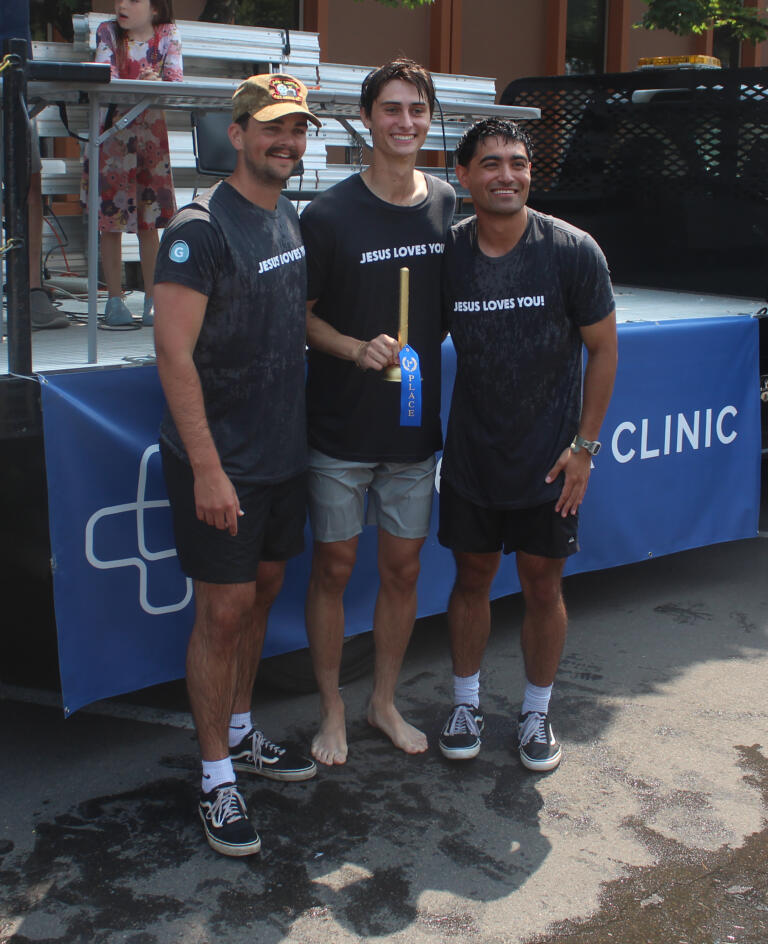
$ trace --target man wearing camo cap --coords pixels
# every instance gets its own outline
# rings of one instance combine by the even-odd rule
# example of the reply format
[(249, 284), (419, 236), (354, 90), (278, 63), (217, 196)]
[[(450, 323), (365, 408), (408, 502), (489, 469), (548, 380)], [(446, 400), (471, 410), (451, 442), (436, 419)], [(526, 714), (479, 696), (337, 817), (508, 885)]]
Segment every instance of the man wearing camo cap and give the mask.
[(238, 155), (234, 172), (180, 211), (166, 229), (158, 255), (155, 287), (157, 364), (167, 403), (160, 433), (160, 444), (181, 567), (194, 581), (196, 616), (187, 654), (187, 685), (202, 756), (203, 773), (199, 812), (208, 844), (223, 855), (244, 856), (258, 852), (261, 844), (236, 783), (235, 770), (286, 782), (315, 776), (315, 762), (266, 738), (250, 719), (252, 691), (270, 608), (282, 585), (286, 560), (302, 552), (306, 502), (305, 361), (305, 255), (296, 212), (281, 192), (305, 150), (308, 123), (321, 124), (306, 107), (307, 88), (291, 75), (251, 76), (235, 92), (228, 136)]

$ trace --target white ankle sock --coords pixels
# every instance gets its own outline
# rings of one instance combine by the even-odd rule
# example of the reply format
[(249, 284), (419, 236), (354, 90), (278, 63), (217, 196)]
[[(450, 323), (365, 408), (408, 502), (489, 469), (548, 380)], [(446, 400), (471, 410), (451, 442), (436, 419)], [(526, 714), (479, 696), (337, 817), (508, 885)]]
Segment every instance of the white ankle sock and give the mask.
[(226, 758), (215, 761), (202, 761), (202, 788), (203, 792), (207, 793), (224, 783), (234, 783), (236, 779), (231, 760), (228, 755)]
[(535, 711), (545, 715), (548, 713), (549, 702), (551, 697), (553, 686), (541, 687), (536, 686), (528, 682), (525, 690), (521, 713), (524, 714), (530, 711)]
[(234, 747), (240, 743), (243, 737), (251, 731), (253, 727), (250, 711), (243, 713), (233, 713), (230, 720), (228, 738), (230, 747)]
[(454, 705), (463, 704), (468, 704), (479, 708), (479, 685), (480, 671), (470, 676), (462, 677), (454, 675)]

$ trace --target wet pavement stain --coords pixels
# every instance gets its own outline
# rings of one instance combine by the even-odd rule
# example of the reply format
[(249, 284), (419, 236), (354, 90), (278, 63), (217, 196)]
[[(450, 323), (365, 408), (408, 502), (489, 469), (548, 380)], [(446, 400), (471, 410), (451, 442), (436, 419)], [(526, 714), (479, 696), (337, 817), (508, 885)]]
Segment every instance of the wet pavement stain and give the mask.
[(593, 686), (585, 686), (566, 678), (562, 682), (558, 682), (559, 691), (556, 707), (556, 728), (555, 733), (559, 739), (579, 743), (590, 742), (600, 738), (605, 730), (614, 720), (618, 712), (618, 707), (599, 700), (594, 696), (600, 691)]
[(497, 882), (503, 882), (511, 871), (509, 862), (501, 862), (487, 854), (482, 848), (472, 842), (472, 835), (468, 830), (443, 838), (439, 844), (439, 849), (458, 867), (478, 869), (487, 877)]
[(156, 892), (139, 894), (128, 885), (152, 876), (157, 870), (179, 866), (188, 858), (188, 844), (183, 835), (192, 791), (178, 781), (162, 781), (120, 796), (94, 799), (82, 803), (75, 813), (59, 815), (53, 822), (37, 824), (35, 848), (24, 862), (0, 873), (0, 885), (15, 889), (8, 903), (8, 911), (22, 919), (32, 914), (40, 921), (42, 894), (44, 925), (57, 925), (61, 930), (59, 937), (28, 937), (21, 932), (7, 939), (15, 944), (24, 944), (32, 939), (37, 944), (75, 944), (82, 942), (108, 944), (114, 931), (141, 930), (156, 917), (183, 914), (189, 906), (174, 897)]
[(365, 937), (383, 935), (392, 929), (393, 921), (403, 927), (411, 924), (416, 917), (417, 909), (411, 902), (410, 883), (403, 868), (394, 867), (389, 869), (377, 869), (370, 878), (356, 884), (350, 891), (351, 903), (348, 907), (347, 914), (357, 933)]
[(564, 676), (575, 680), (588, 681), (601, 681), (604, 677), (600, 664), (586, 660), (577, 653), (567, 653), (563, 658), (558, 670), (559, 676)]
[(736, 624), (739, 629), (748, 634), (755, 632), (758, 628), (756, 623), (749, 619), (749, 617), (744, 613), (739, 611), (735, 611), (729, 614), (731, 618)]
[[(546, 934), (532, 937), (525, 944), (765, 944), (768, 940), (768, 820), (764, 820), (763, 829), (748, 836), (740, 847), (722, 846), (714, 852), (692, 849), (663, 836), (645, 824), (643, 816), (625, 821), (657, 859), (655, 866), (628, 867), (626, 876), (604, 884), (599, 911), (583, 921), (564, 921), (551, 926)], [(736, 747), (740, 765), (745, 771), (744, 780), (760, 792), (764, 806), (768, 809), (768, 760), (758, 745)], [(677, 795), (681, 806), (697, 801), (695, 795)]]
[(704, 604), (700, 602), (689, 604), (685, 606), (673, 602), (659, 605), (654, 608), (654, 612), (665, 615), (670, 615), (675, 623), (680, 624), (690, 624), (701, 620), (708, 621), (712, 620), (712, 614), (706, 610)]
[[(19, 927), (15, 934), (0, 937), (3, 944), (155, 944), (173, 941), (254, 941), (277, 944), (288, 937), (317, 940), (333, 926), (360, 939), (403, 933), (426, 934), (437, 943), (489, 941), (482, 917), (485, 904), (507, 900), (544, 866), (553, 844), (541, 830), (584, 837), (600, 826), (598, 813), (589, 814), (555, 773), (539, 778), (522, 769), (510, 745), (510, 718), (493, 715), (484, 752), (469, 765), (450, 764), (435, 753), (392, 764), (375, 733), (355, 741), (355, 763), (302, 784), (274, 784), (250, 779), (240, 784), (264, 843), (261, 855), (242, 860), (226, 860), (204, 845), (195, 813), (197, 792), (193, 776), (166, 777), (126, 792), (85, 801), (55, 816), (39, 806), (32, 849), (5, 844), (0, 851), (0, 884)], [(653, 776), (636, 776), (623, 764), (621, 754), (594, 743), (587, 748), (606, 791), (630, 792), (639, 812), (620, 827), (641, 841), (659, 865), (628, 868), (624, 879), (605, 884), (599, 912), (587, 921), (564, 922), (536, 940), (542, 944), (716, 944), (766, 944), (768, 940), (768, 827), (740, 842), (718, 818), (701, 780), (693, 778), (671, 789)], [(768, 762), (758, 746), (737, 749), (744, 776), (768, 808)], [(677, 842), (661, 834), (670, 819), (676, 824)], [(167, 755), (177, 769), (185, 767), (184, 755)], [(713, 853), (689, 848), (702, 838)], [(446, 892), (453, 900), (421, 895), (429, 891)], [(496, 931), (493, 944), (515, 939)], [(193, 940), (183, 934), (189, 924), (197, 930)]]
[[(0, 940), (14, 944), (109, 944), (120, 931), (120, 941), (128, 941), (125, 932), (136, 931), (135, 944), (153, 944), (158, 939), (143, 929), (189, 915), (203, 915), (207, 925), (218, 939), (229, 928), (247, 929), (264, 921), (275, 927), (275, 941), (297, 916), (322, 904), (308, 874), (306, 862), (296, 861), (297, 830), (309, 844), (327, 837), (328, 818), (311, 814), (290, 796), (261, 789), (251, 794), (263, 822), (295, 822), (288, 835), (270, 831), (269, 851), (243, 861), (227, 860), (210, 851), (202, 841), (194, 812), (198, 798), (194, 787), (186, 781), (165, 779), (123, 794), (85, 801), (71, 812), (37, 824), (35, 846), (25, 859), (5, 855), (0, 866), (0, 884), (9, 894), (7, 911), (23, 923), (20, 932)], [(354, 798), (341, 802), (337, 785), (324, 782), (315, 793), (326, 810), (336, 810), (337, 849), (341, 854), (367, 831), (367, 817), (356, 814)], [(204, 873), (219, 872), (234, 880), (199, 878), (201, 868)], [(56, 927), (58, 934), (44, 936), (39, 929)], [(356, 835), (347, 834), (341, 824), (342, 818)], [(183, 870), (196, 861), (196, 875)], [(33, 936), (23, 933), (28, 926)]]
[[(395, 783), (388, 777), (392, 766), (374, 737), (357, 743), (358, 765), (303, 784), (275, 785), (251, 781), (240, 784), (263, 841), (262, 854), (242, 860), (225, 859), (210, 850), (202, 840), (196, 816), (197, 791), (191, 777), (165, 778), (124, 793), (91, 799), (47, 820), (36, 820), (34, 847), (23, 852), (9, 844), (0, 859), (0, 882), (18, 930), (7, 937), (0, 931), (2, 944), (112, 944), (116, 940), (141, 944), (187, 939), (175, 936), (191, 922), (200, 940), (224, 940), (232, 933), (267, 944), (279, 944), (298, 920), (332, 921), (363, 939), (419, 926), (440, 938), (474, 934), (474, 919), (449, 909), (443, 914), (418, 906), (423, 891), (438, 890), (484, 902), (506, 897), (543, 863), (551, 848), (537, 830), (541, 801), (531, 782), (507, 753), (507, 763), (484, 759), (447, 777), (441, 757), (412, 758), (412, 773), (401, 766)], [(523, 854), (517, 851), (521, 819), (528, 834)], [(478, 843), (479, 828), (487, 837)]]

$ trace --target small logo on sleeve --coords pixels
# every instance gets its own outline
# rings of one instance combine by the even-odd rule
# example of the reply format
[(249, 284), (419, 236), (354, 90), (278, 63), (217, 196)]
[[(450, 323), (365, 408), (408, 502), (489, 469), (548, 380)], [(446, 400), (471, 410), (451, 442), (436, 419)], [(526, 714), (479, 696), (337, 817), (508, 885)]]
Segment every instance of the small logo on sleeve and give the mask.
[(190, 250), (188, 244), (182, 240), (176, 240), (171, 246), (169, 250), (169, 258), (176, 263), (184, 263), (190, 258)]

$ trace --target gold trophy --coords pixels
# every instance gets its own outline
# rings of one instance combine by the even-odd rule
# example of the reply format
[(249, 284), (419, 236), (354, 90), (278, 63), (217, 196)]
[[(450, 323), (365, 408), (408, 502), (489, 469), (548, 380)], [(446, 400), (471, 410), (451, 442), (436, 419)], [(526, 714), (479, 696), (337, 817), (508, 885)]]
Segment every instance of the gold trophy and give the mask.
[[(400, 272), (399, 317), (398, 343), (400, 351), (408, 342), (408, 319), (409, 297), (409, 271), (408, 267), (401, 267)], [(383, 373), (384, 380), (398, 383), (402, 381), (401, 369), (399, 365), (386, 368)]]

